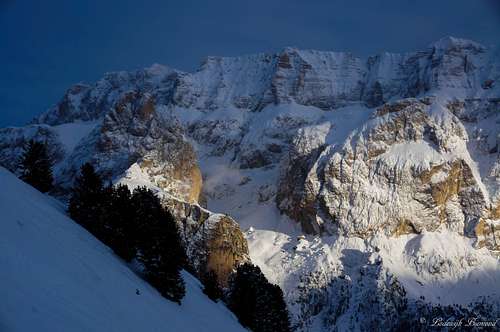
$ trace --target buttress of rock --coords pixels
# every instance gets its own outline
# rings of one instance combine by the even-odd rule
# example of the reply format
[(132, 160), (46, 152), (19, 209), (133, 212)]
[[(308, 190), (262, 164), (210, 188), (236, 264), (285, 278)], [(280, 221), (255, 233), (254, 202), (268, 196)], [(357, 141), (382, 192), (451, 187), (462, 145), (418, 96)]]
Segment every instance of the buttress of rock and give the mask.
[(476, 245), (498, 250), (498, 226), (495, 220), (496, 205), (489, 207), (487, 194), (481, 186), (481, 180), (470, 165), (472, 158), (467, 154), (463, 154), (468, 135), (460, 120), (449, 111), (443, 110), (446, 121), (433, 115), (433, 107), (438, 107), (432, 98), (406, 99), (380, 107), (358, 133), (353, 133), (343, 144), (329, 145), (325, 140), (326, 135), (316, 137), (322, 128), (299, 131), (282, 165), (277, 197), (277, 204), (281, 211), (300, 223), (305, 232), (316, 234), (326, 232), (366, 238), (380, 232), (393, 236), (436, 230), (442, 225), (461, 234), (478, 239)]
[(189, 261), (197, 274), (201, 276), (210, 271), (214, 271), (221, 286), (227, 286), (230, 274), (235, 271), (238, 265), (250, 261), (247, 242), (243, 235), (238, 224), (229, 216), (211, 212), (197, 205), (184, 202), (171, 197), (164, 197), (163, 203), (175, 216), (182, 234), (184, 243)]

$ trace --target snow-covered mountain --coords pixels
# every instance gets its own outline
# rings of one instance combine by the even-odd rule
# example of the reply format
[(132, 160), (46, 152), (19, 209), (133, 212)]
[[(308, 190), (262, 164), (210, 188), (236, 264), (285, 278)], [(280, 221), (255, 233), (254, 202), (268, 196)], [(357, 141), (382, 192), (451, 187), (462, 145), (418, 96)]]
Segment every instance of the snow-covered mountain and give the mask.
[[(146, 185), (155, 189), (178, 218), (190, 258), (198, 270), (215, 269), (223, 283), (236, 264), (249, 259), (260, 266), (268, 278), (282, 287), (299, 331), (389, 329), (420, 316), (430, 317), (440, 312), (467, 313), (472, 307), (479, 316), (500, 317), (500, 267), (497, 256), (500, 250), (500, 54), (472, 41), (447, 37), (421, 51), (404, 54), (380, 54), (364, 60), (349, 53), (299, 50), (290, 47), (276, 54), (259, 54), (232, 58), (209, 57), (195, 73), (187, 73), (157, 65), (133, 72), (110, 73), (94, 84), (78, 84), (69, 89), (60, 102), (25, 127), (0, 129), (0, 163), (13, 170), (23, 142), (31, 138), (46, 140), (56, 161), (57, 195), (63, 198), (82, 162), (90, 161), (104, 174), (129, 186)], [(427, 327), (417, 322), (414, 329)]]
[(220, 303), (214, 303), (202, 293), (201, 284), (190, 274), (182, 273), (186, 283), (187, 293), (180, 306), (164, 298), (153, 288), (134, 273), (109, 249), (65, 215), (65, 207), (57, 201), (42, 194), (18, 179), (4, 168), (0, 168), (0, 180), (2, 184), (0, 195), (0, 209), (2, 217), (0, 224), (0, 292), (2, 300), (0, 304), (0, 331), (7, 331), (217, 331), (245, 331), (227, 308)]

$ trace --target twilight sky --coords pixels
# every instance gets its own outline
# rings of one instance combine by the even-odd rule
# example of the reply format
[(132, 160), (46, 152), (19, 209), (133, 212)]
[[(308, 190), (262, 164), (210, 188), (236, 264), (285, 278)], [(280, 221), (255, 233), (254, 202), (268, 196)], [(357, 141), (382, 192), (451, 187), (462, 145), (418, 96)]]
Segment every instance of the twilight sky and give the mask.
[(140, 1), (124, 0), (0, 0), (0, 127), (23, 124), (56, 103), (70, 85), (81, 81), (92, 82), (100, 78), (106, 71), (127, 70), (146, 67), (154, 63), (159, 63), (183, 70), (194, 70), (206, 55), (235, 55), (278, 50), (286, 46), (338, 51), (347, 50), (364, 57), (382, 51), (401, 52), (419, 49), (444, 36), (449, 35), (473, 39), (487, 46), (500, 43), (500, 0), (213, 0), (144, 0)]

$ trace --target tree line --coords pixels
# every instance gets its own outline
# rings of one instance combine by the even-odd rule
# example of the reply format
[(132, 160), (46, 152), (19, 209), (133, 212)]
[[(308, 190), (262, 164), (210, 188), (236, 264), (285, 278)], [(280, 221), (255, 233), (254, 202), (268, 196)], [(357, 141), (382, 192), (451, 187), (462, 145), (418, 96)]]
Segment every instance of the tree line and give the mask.
[(145, 279), (165, 297), (179, 304), (185, 293), (185, 285), (180, 273), (184, 265), (185, 255), (175, 220), (171, 214), (164, 208), (155, 193), (144, 187), (138, 187), (131, 193), (126, 185), (114, 186), (110, 184), (106, 186), (91, 164), (87, 163), (82, 166), (80, 175), (76, 178), (69, 203), (68, 210), (70, 217), (85, 228), (97, 238), (111, 248), (119, 256), (128, 262), (136, 259), (142, 266)]
[[(158, 197), (150, 190), (144, 187), (138, 187), (131, 192), (126, 185), (104, 185), (103, 180), (90, 163), (86, 163), (81, 167), (80, 174), (76, 177), (71, 193), (68, 208), (68, 213), (71, 218), (108, 246), (119, 256), (127, 262), (134, 260), (140, 263), (145, 279), (161, 293), (164, 297), (180, 304), (181, 300), (185, 294), (185, 285), (180, 273), (185, 263), (185, 254), (174, 217), (162, 206)], [(25, 146), (19, 161), (18, 172), (22, 180), (44, 193), (48, 192), (53, 189), (52, 163), (47, 144), (39, 141), (30, 140)]]
[[(131, 192), (126, 185), (104, 185), (104, 181), (89, 162), (81, 166), (80, 174), (75, 179), (68, 206), (68, 214), (75, 221), (112, 249), (116, 254), (127, 262), (136, 261), (140, 263), (145, 279), (165, 297), (179, 304), (185, 295), (185, 285), (180, 273), (182, 269), (187, 267), (187, 260), (175, 219), (169, 211), (163, 207), (160, 200), (154, 192), (144, 187), (138, 187)], [(255, 332), (286, 332), (291, 331), (289, 316), (281, 288), (269, 282), (259, 268), (248, 262), (239, 266), (230, 278), (229, 287), (224, 289), (220, 286), (214, 271), (209, 271), (201, 277), (204, 287), (203, 292), (214, 301), (223, 300), (234, 313), (242, 325)], [(49, 192), (53, 187), (52, 163), (48, 151), (47, 144), (31, 140), (26, 146), (19, 162), (20, 178), (42, 192)]]

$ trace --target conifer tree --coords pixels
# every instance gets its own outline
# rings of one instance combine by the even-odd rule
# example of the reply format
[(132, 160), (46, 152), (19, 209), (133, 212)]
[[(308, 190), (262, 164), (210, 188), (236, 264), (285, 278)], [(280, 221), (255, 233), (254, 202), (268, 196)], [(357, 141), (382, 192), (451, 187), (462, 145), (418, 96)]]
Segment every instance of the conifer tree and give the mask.
[(185, 263), (185, 255), (176, 222), (173, 217), (162, 205), (155, 193), (145, 187), (137, 188), (131, 194), (127, 187), (122, 185), (115, 187), (110, 184), (104, 188), (101, 178), (90, 163), (85, 163), (81, 169), (81, 173), (76, 179), (68, 209), (70, 216), (111, 248), (126, 261), (130, 261), (135, 258), (142, 264), (146, 280), (160, 292), (165, 297), (180, 304), (181, 300), (185, 294), (185, 285), (181, 275), (181, 271)]
[(134, 216), (135, 212), (132, 205), (132, 197), (127, 185), (119, 185), (115, 187), (111, 187), (111, 198), (109, 206), (106, 213), (107, 225), (109, 225), (111, 232), (109, 239), (109, 245), (115, 252), (115, 253), (129, 263), (136, 255), (136, 231), (134, 228)]
[(259, 290), (257, 298), (256, 314), (255, 331), (264, 332), (287, 332), (291, 331), (289, 315), (286, 304), (283, 298), (283, 292), (279, 286), (266, 282)]
[(241, 324), (255, 332), (287, 332), (291, 330), (288, 312), (283, 298), (283, 294), (279, 286), (273, 285), (269, 283), (258, 267), (246, 262), (238, 268), (231, 282), (231, 289), (228, 304), (230, 309), (234, 312)]
[(48, 152), (47, 144), (38, 141), (30, 140), (25, 147), (19, 162), (19, 166), (21, 173), (20, 178), (40, 191), (44, 193), (49, 191), (53, 188), (52, 162)]
[(114, 202), (115, 189), (111, 182), (108, 185), (102, 188), (100, 196), (99, 209), (98, 208), (99, 214), (95, 220), (95, 231), (94, 235), (101, 241), (107, 245), (113, 248), (113, 242), (115, 238), (115, 226), (112, 222), (117, 219), (117, 214), (120, 213), (113, 208)]
[(258, 287), (264, 282), (261, 279), (263, 276), (259, 268), (249, 263), (242, 264), (244, 265), (239, 266), (232, 282), (229, 303), (229, 307), (236, 315), (243, 326), (252, 329), (255, 327), (256, 311)]
[(179, 269), (169, 265), (168, 262), (162, 261), (155, 267), (149, 267), (146, 272), (146, 280), (159, 291), (162, 296), (180, 305), (182, 299), (185, 295), (185, 284)]
[(68, 211), (71, 218), (80, 224), (97, 237), (100, 238), (99, 232), (102, 228), (101, 224), (103, 212), (103, 185), (101, 177), (96, 172), (93, 166), (89, 163), (85, 163), (81, 168), (81, 174), (76, 178), (69, 204)]
[(145, 188), (136, 188), (132, 196), (132, 201), (135, 212), (134, 226), (137, 233), (137, 239), (138, 259), (143, 265), (146, 278), (153, 286), (159, 290), (162, 295), (171, 300), (180, 304), (181, 299), (185, 296), (185, 287), (184, 282), (180, 274), (184, 261), (184, 252), (176, 224), (172, 215), (162, 207), (159, 199), (152, 191)]
[(217, 276), (214, 271), (210, 270), (211, 271), (207, 272), (203, 278), (203, 282), (204, 286), (203, 293), (207, 295), (211, 300), (215, 302), (222, 297), (223, 293), (217, 279)]
[(284, 298), (282, 289), (277, 285), (272, 285), (272, 288), (270, 292), (271, 296), (271, 305), (274, 309), (274, 316), (270, 318), (273, 322), (271, 329), (277, 332), (288, 332), (292, 330), (291, 325), (289, 312)]

